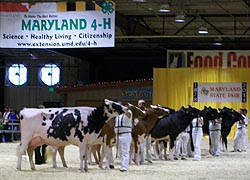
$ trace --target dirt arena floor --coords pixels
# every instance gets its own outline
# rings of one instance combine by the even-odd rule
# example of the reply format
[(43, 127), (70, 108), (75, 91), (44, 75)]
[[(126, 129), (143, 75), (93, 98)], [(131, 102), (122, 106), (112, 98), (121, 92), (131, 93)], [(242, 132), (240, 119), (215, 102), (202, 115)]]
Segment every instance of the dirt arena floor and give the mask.
[(0, 143), (0, 180), (23, 180), (21, 179), (29, 180), (54, 180), (52, 179), (64, 180), (79, 179), (84, 180), (135, 180), (139, 179), (144, 180), (208, 180), (231, 180), (235, 179), (242, 180), (250, 180), (250, 151), (239, 153), (241, 152), (231, 152), (233, 145), (232, 141), (229, 142), (229, 147), (228, 152), (222, 152), (221, 157), (214, 157), (208, 154), (208, 142), (205, 138), (202, 142), (202, 161), (193, 161), (189, 157), (187, 161), (179, 160), (170, 161), (154, 159), (153, 164), (146, 163), (139, 166), (134, 164), (130, 165), (128, 172), (119, 172), (119, 160), (116, 159), (115, 169), (109, 170), (103, 169), (99, 169), (97, 165), (89, 165), (89, 172), (85, 173), (81, 173), (79, 170), (78, 148), (74, 146), (69, 146), (66, 148), (65, 157), (68, 164), (69, 168), (63, 168), (59, 157), (57, 157), (58, 165), (57, 169), (52, 169), (52, 160), (48, 159), (47, 164), (41, 165), (36, 165), (36, 171), (31, 170), (27, 159), (23, 157), (22, 164), (22, 171), (16, 171), (16, 165), (17, 157), (16, 153), (18, 142), (14, 143)]

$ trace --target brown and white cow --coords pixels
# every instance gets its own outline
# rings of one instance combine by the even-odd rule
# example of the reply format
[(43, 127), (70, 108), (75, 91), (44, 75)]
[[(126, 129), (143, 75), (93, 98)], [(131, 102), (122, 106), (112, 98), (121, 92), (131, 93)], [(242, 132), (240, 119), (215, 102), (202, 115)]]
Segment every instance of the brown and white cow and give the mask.
[[(114, 163), (112, 151), (112, 147), (115, 145), (116, 145), (115, 137), (116, 135), (114, 131), (115, 119), (116, 118), (113, 118), (104, 125), (99, 136), (100, 139), (101, 137), (102, 142), (105, 142), (102, 145), (102, 151), (99, 166), (101, 169), (103, 165), (104, 156), (106, 159), (106, 161), (105, 168), (112, 168), (114, 164), (112, 163)], [(132, 115), (133, 123), (136, 124), (139, 120), (137, 119), (143, 119), (145, 116), (145, 114), (137, 107), (129, 103), (125, 103), (125, 106), (132, 111)], [(132, 130), (133, 132), (133, 127)]]
[[(139, 120), (137, 124), (133, 127), (132, 131), (132, 135), (134, 146), (134, 152), (135, 152), (134, 156), (134, 160), (135, 164), (139, 165), (140, 155), (139, 157), (140, 149), (140, 144), (142, 144), (145, 140), (146, 136), (148, 136), (149, 135), (151, 130), (159, 119), (160, 118), (169, 114), (169, 110), (168, 109), (157, 106), (150, 105), (152, 106), (146, 110), (145, 115), (144, 117), (140, 118), (138, 118)], [(140, 109), (138, 107), (134, 109), (139, 109), (138, 112)]]
[[(24, 108), (20, 113), (21, 121), (20, 119), (21, 131), (21, 143), (18, 155), (17, 168), (19, 170), (21, 170), (21, 163), (22, 153), (23, 155), (26, 149), (29, 156), (30, 165), (32, 170), (35, 170), (35, 167), (33, 159), (33, 152), (36, 147), (45, 144), (51, 145), (57, 147), (70, 145), (71, 144), (79, 146), (80, 170), (81, 172), (88, 170), (87, 164), (88, 148), (88, 144), (90, 144), (97, 139), (104, 124), (110, 119), (115, 117), (124, 112), (127, 108), (116, 102), (105, 99), (103, 104), (99, 107), (95, 108), (91, 107), (49, 108), (45, 109), (28, 108)], [(84, 169), (83, 166), (83, 158), (84, 160)]]

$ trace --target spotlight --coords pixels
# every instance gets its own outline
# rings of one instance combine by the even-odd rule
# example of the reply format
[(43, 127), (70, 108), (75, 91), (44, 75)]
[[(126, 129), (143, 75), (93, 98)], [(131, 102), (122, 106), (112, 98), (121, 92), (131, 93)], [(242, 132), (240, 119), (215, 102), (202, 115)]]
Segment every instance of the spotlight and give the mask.
[(208, 34), (208, 30), (207, 27), (201, 26), (199, 29), (198, 33), (201, 34)]
[(216, 38), (214, 43), (212, 44), (216, 46), (221, 46), (222, 44), (222, 39), (223, 38), (220, 37)]
[(141, 3), (146, 2), (146, 0), (133, 0), (131, 1)]
[(183, 13), (179, 14), (176, 16), (175, 22), (182, 23), (186, 22), (185, 21), (185, 14)]
[(166, 13), (171, 12), (171, 9), (169, 4), (165, 4), (161, 6), (160, 7), (160, 8), (159, 12)]

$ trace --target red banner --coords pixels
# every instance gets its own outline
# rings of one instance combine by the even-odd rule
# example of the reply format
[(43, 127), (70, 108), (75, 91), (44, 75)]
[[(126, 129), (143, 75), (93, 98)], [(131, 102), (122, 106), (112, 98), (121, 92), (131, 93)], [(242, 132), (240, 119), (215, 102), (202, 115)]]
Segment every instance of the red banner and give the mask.
[(171, 67), (178, 68), (182, 67), (199, 68), (249, 68), (250, 66), (250, 51), (237, 50), (225, 51), (173, 51), (169, 50), (168, 53), (168, 60), (167, 67)]

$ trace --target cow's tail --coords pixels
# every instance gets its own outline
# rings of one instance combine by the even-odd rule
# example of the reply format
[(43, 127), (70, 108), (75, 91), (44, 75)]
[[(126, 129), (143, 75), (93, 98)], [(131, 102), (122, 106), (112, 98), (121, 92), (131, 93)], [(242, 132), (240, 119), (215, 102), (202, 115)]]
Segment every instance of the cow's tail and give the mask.
[(222, 145), (225, 146), (225, 151), (227, 151), (227, 137), (223, 136), (222, 137)]
[(194, 152), (194, 145), (192, 135), (192, 127), (190, 128), (191, 130), (189, 132), (190, 141), (191, 151)]
[(52, 159), (53, 155), (52, 148), (54, 148), (50, 146), (46, 146), (45, 155), (45, 159), (47, 160), (48, 159)]

